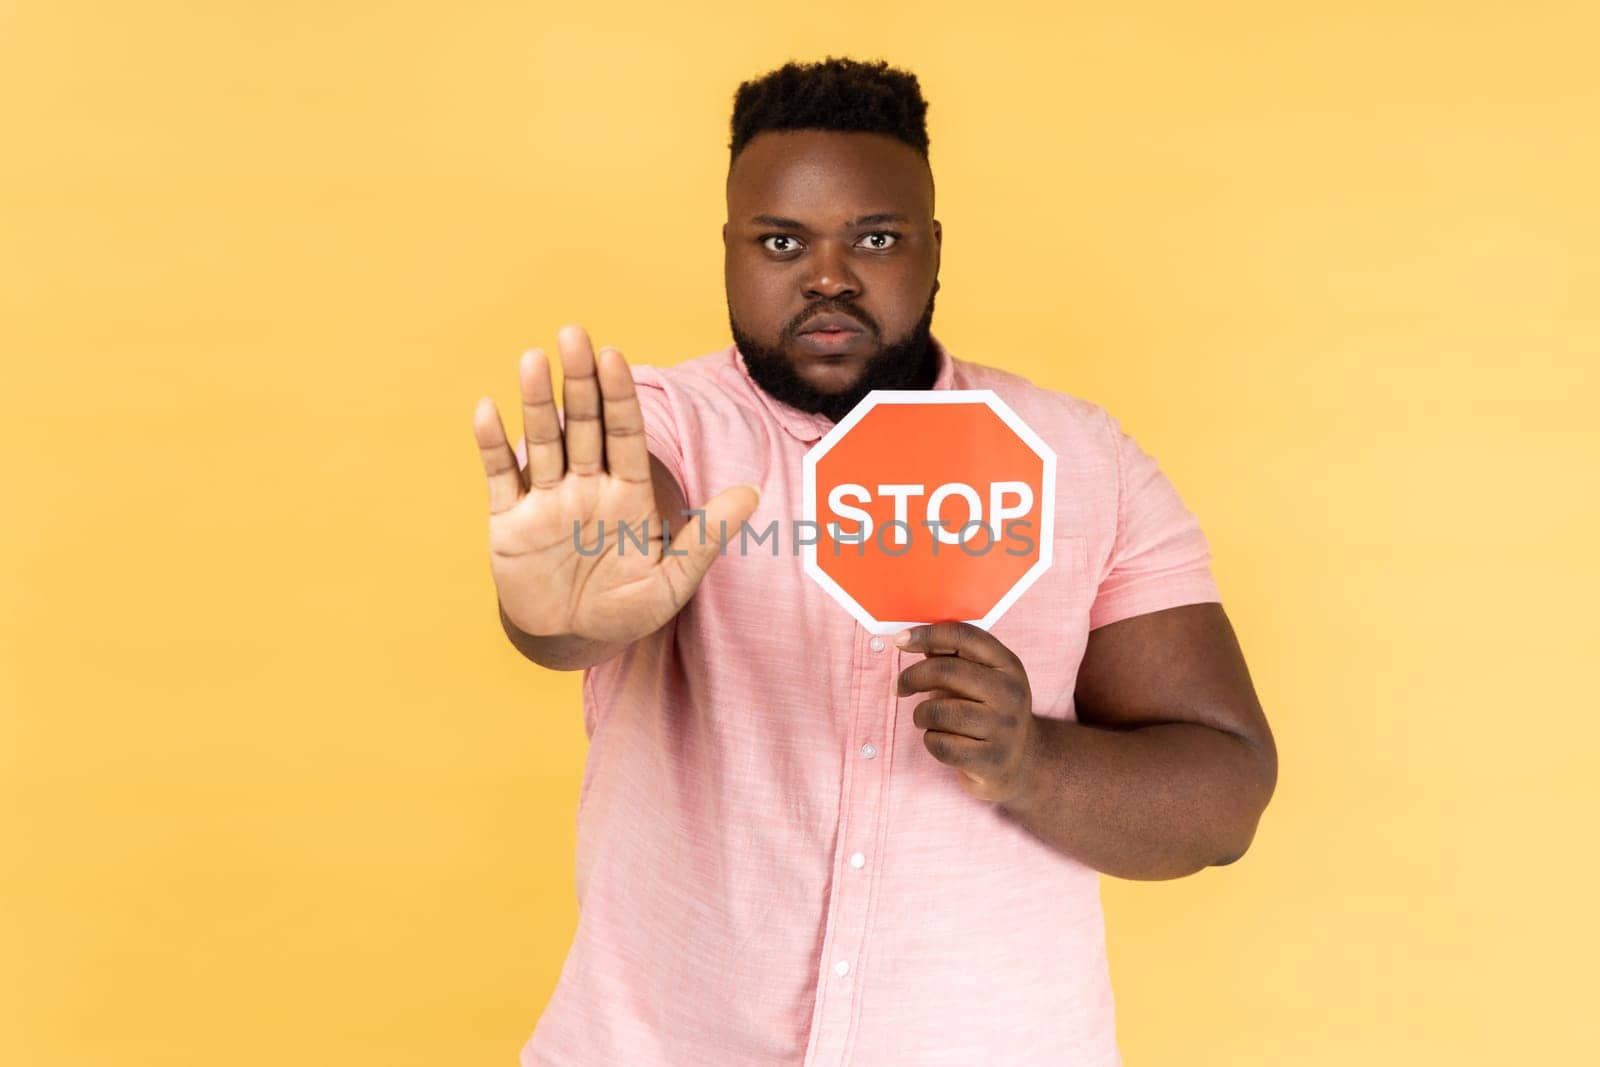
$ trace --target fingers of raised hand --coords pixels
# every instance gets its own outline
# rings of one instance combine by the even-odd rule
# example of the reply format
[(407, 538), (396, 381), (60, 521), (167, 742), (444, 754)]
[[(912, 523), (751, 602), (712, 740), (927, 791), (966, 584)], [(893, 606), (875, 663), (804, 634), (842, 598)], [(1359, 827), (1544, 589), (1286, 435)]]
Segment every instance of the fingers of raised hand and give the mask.
[(620, 352), (610, 347), (602, 349), (597, 358), (598, 380), (602, 398), (602, 403), (606, 468), (612, 476), (626, 481), (647, 484), (651, 481), (649, 458), (644, 436), (644, 422), (630, 370)]
[(542, 349), (535, 348), (523, 354), (519, 363), (519, 378), (526, 452), (525, 485), (532, 488), (549, 488), (559, 483), (565, 472), (566, 461), (561, 426), (555, 403), (548, 358)]
[(497, 453), (506, 436), (490, 400), (487, 411), (475, 414), (486, 469), (502, 472), (508, 467), (513, 479), (498, 482), (496, 503), (508, 508), (518, 497), (508, 495), (513, 484), (518, 492), (556, 487), (568, 473), (591, 475), (610, 471), (615, 477), (649, 486), (651, 475), (643, 433), (644, 424), (631, 373), (620, 353), (607, 347), (597, 356), (583, 327), (571, 323), (557, 333), (563, 374), (562, 411), (556, 405), (550, 359), (542, 348), (525, 351), (519, 362), (519, 388), (522, 410), (526, 464), (519, 470), (514, 452), (507, 458)]
[(496, 406), (491, 398), (483, 397), (478, 402), (474, 412), (474, 432), (487, 479), (491, 514), (497, 514), (514, 506), (522, 493), (522, 481), (515, 455), (508, 441)]
[(595, 475), (603, 472), (602, 412), (595, 357), (588, 335), (580, 326), (570, 325), (559, 330), (558, 341), (563, 371), (563, 412), (567, 469), (577, 475)]

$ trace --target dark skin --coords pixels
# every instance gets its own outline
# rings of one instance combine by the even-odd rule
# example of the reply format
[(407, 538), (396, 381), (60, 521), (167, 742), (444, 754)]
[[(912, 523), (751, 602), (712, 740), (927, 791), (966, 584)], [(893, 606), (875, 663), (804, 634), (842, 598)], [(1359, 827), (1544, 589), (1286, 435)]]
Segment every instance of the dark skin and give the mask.
[[(1245, 853), (1277, 780), (1275, 746), (1230, 622), (1220, 603), (1201, 603), (1140, 615), (1091, 631), (1076, 682), (1076, 722), (1037, 715), (1032, 709), (1026, 666), (995, 637), (966, 623), (942, 623), (911, 628), (900, 637), (904, 650), (924, 655), (900, 674), (899, 694), (929, 693), (912, 714), (931, 756), (952, 767), (963, 790), (997, 805), (1047, 845), (1104, 873), (1131, 879), (1166, 879), (1233, 862)], [(727, 190), (729, 221), (724, 227), (726, 285), (731, 315), (742, 329), (769, 348), (780, 348), (798, 374), (820, 391), (843, 392), (856, 384), (868, 359), (912, 329), (937, 283), (943, 228), (933, 216), (933, 184), (926, 160), (899, 140), (876, 134), (787, 131), (763, 133), (751, 141), (730, 170)], [(882, 329), (842, 356), (827, 358), (785, 343), (797, 318), (819, 301), (842, 301), (861, 309)]]
[[(910, 333), (925, 310), (938, 279), (943, 227), (933, 216), (933, 182), (926, 162), (915, 150), (896, 139), (878, 134), (811, 131), (766, 132), (754, 137), (734, 161), (727, 182), (728, 221), (723, 227), (726, 290), (730, 313), (741, 330), (768, 348), (779, 348), (799, 376), (818, 391), (836, 393), (850, 389), (861, 377), (867, 361)], [(818, 304), (860, 309), (869, 328), (847, 351), (823, 356), (804, 350), (784, 330)]]
[(1136, 616), (1090, 631), (1076, 682), (1077, 722), (1033, 714), (1025, 666), (995, 637), (966, 623), (938, 623), (905, 630), (903, 649), (926, 654), (899, 675), (900, 696), (931, 692), (912, 713), (931, 755), (953, 768), (964, 791), (995, 804), (1045, 843), (1101, 872), (1129, 879), (1166, 879), (1233, 862), (1245, 854), (1276, 781), (1276, 750), (1229, 619), (1219, 603), (1201, 603)]
[[(962, 622), (913, 627), (900, 637), (903, 650), (922, 655), (899, 675), (900, 695), (929, 694), (912, 712), (929, 754), (951, 767), (962, 790), (995, 806), (1052, 848), (1106, 874), (1133, 879), (1168, 879), (1237, 860), (1247, 849), (1276, 782), (1276, 750), (1232, 627), (1220, 604), (1203, 602), (1137, 616), (1091, 630), (1076, 680), (1076, 722), (1034, 714), (1026, 666), (994, 636)], [(895, 138), (865, 133), (785, 131), (761, 133), (737, 157), (728, 175), (725, 274), (730, 315), (742, 332), (788, 361), (794, 373), (820, 393), (846, 393), (859, 384), (872, 359), (912, 335), (937, 285), (943, 229), (933, 215), (933, 184), (926, 160)], [(619, 354), (607, 355), (597, 382), (584, 338), (562, 351), (567, 376), (568, 444), (608, 402), (633, 417), (638, 413)], [(536, 662), (559, 669), (580, 669), (614, 656), (627, 645), (568, 633), (532, 637), (512, 624), (502, 611), (502, 622), (515, 645)], [(820, 304), (854, 310), (869, 328), (840, 353), (822, 355), (795, 342), (795, 327)], [(490, 477), (517, 465), (490, 405), (479, 417), (478, 439)], [(539, 440), (560, 441), (546, 377), (525, 375), (524, 393)], [(682, 516), (685, 496), (665, 468), (650, 456), (650, 479), (660, 515)]]

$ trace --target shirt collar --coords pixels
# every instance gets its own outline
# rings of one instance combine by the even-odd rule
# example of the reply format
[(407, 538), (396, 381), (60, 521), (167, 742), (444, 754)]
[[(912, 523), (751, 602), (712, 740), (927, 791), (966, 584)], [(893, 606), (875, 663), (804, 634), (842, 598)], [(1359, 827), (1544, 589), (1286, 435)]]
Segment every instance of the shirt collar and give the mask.
[[(824, 415), (806, 412), (774, 399), (753, 380), (745, 364), (743, 355), (734, 344), (729, 347), (730, 357), (748, 386), (768, 413), (792, 436), (804, 443), (815, 443), (836, 425)], [(953, 388), (954, 372), (954, 360), (938, 339), (930, 334), (930, 344), (935, 354), (938, 368), (932, 389), (945, 390)]]

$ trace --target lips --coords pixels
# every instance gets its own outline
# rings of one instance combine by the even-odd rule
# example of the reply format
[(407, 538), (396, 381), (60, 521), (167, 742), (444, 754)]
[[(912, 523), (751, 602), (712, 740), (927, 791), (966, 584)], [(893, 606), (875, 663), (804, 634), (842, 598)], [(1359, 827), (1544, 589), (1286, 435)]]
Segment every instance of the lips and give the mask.
[(795, 340), (799, 351), (816, 357), (854, 357), (864, 354), (868, 346), (867, 334), (861, 330), (817, 330), (800, 334)]
[(865, 326), (850, 316), (839, 314), (822, 314), (809, 319), (799, 330), (801, 335), (814, 334), (822, 334), (826, 336), (840, 337), (846, 334), (865, 332)]

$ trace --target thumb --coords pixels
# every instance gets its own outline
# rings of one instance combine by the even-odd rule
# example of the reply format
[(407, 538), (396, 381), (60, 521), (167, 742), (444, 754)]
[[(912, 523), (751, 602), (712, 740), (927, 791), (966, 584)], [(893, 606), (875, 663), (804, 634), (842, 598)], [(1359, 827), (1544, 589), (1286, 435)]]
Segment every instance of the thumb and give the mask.
[(672, 540), (672, 555), (664, 557), (663, 566), (674, 566), (685, 581), (672, 583), (674, 588), (686, 590), (685, 596), (693, 592), (721, 551), (725, 529), (728, 540), (737, 537), (740, 526), (753, 514), (759, 502), (761, 492), (755, 485), (741, 484), (724, 490), (706, 502), (700, 510), (704, 514), (689, 519)]

